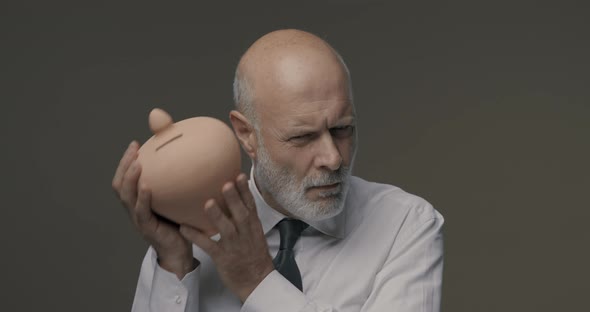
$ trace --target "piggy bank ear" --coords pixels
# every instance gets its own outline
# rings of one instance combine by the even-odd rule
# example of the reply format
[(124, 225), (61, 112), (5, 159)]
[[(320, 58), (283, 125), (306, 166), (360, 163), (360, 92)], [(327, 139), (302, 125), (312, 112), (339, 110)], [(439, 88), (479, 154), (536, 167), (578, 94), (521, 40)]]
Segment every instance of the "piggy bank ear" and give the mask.
[(245, 116), (241, 113), (235, 110), (232, 110), (229, 117), (232, 124), (233, 129), (238, 139), (244, 150), (249, 156), (250, 158), (255, 159), (257, 143), (257, 140), (255, 130), (253, 126)]
[(149, 115), (149, 125), (151, 130), (154, 135), (162, 131), (168, 127), (173, 124), (173, 120), (169, 114), (163, 110), (158, 108), (154, 108)]

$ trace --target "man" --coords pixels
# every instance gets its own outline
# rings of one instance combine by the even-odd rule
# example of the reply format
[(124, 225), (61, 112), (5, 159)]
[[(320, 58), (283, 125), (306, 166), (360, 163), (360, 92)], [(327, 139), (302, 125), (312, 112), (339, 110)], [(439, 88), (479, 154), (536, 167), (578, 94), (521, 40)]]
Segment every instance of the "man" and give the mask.
[[(163, 221), (150, 210), (149, 186), (137, 185), (141, 169), (136, 161), (138, 145), (134, 141), (123, 157), (113, 180), (113, 186), (128, 209), (133, 222), (150, 246), (142, 265), (133, 307), (134, 311), (396, 311), (439, 311), (442, 273), (442, 217), (429, 203), (394, 186), (368, 182), (350, 175), (356, 150), (356, 119), (348, 70), (340, 57), (326, 42), (311, 34), (296, 30), (281, 30), (267, 34), (255, 42), (242, 57), (236, 71), (234, 93), (237, 109), (229, 114), (237, 138), (253, 163), (249, 181), (243, 173), (222, 188), (223, 202), (209, 201), (204, 205), (207, 216), (220, 230), (220, 236), (210, 238), (187, 225), (176, 227)], [(230, 216), (222, 213), (222, 205), (230, 211)]]

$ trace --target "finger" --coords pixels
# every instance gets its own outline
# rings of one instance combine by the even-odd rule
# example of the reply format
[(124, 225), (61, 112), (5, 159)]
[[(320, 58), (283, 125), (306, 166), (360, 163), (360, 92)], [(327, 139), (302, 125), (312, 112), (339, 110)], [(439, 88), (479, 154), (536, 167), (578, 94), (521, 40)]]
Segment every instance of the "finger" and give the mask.
[(245, 174), (241, 173), (236, 180), (239, 193), (249, 212), (252, 219), (248, 224), (250, 225), (250, 230), (254, 230), (250, 233), (258, 233), (263, 235), (262, 225), (261, 224), (257, 214), (257, 210), (254, 198), (250, 190), (247, 177)]
[(216, 203), (217, 205), (220, 209), (223, 214), (229, 218), (231, 215), (231, 213), (223, 196), (217, 200), (216, 199)]
[(182, 236), (193, 243), (199, 247), (213, 258), (219, 251), (219, 247), (216, 242), (212, 240), (204, 234), (198, 230), (188, 225), (182, 224), (180, 227), (180, 232)]
[(136, 152), (138, 145), (136, 141), (132, 141), (125, 152), (120, 161), (116, 171), (113, 179), (112, 184), (114, 190), (119, 191), (124, 175), (135, 158), (136, 158), (137, 154)]
[(148, 227), (155, 222), (157, 222), (156, 216), (154, 214), (151, 209), (151, 192), (146, 185), (140, 186), (137, 198), (137, 202), (135, 206), (133, 214), (138, 227), (141, 229)]
[(131, 165), (125, 174), (123, 178), (121, 189), (119, 195), (121, 199), (127, 207), (128, 209), (132, 209), (135, 206), (137, 198), (137, 190), (138, 182), (141, 171), (141, 167), (138, 161), (136, 159)]
[(241, 173), (237, 178), (237, 188), (238, 190), (243, 203), (244, 203), (248, 210), (256, 216), (257, 212), (254, 198), (249, 188), (247, 178), (245, 174)]
[(236, 229), (233, 223), (223, 213), (220, 208), (215, 199), (209, 199), (205, 204), (204, 210), (206, 214), (209, 219), (217, 229), (219, 229), (222, 239), (225, 238), (230, 239), (234, 237), (236, 233)]
[(222, 190), (222, 194), (228, 207), (235, 224), (239, 227), (248, 216), (249, 212), (242, 200), (233, 182), (228, 182), (223, 186)]
[(137, 154), (136, 151), (138, 145), (136, 141), (132, 141), (125, 152), (121, 159), (117, 168), (112, 182), (112, 186), (115, 191), (120, 191), (121, 185), (124, 175), (135, 158)]

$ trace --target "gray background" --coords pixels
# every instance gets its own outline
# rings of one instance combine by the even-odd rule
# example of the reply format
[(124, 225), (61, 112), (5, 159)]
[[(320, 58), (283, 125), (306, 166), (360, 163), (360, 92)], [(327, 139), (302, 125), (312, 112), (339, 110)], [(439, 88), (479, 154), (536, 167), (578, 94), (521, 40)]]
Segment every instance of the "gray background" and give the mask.
[(126, 311), (130, 308), (140, 264), (146, 247), (127, 219), (109, 184), (122, 152), (132, 139), (148, 139), (147, 114), (152, 107), (164, 107), (177, 120), (205, 114), (225, 120), (232, 105), (231, 84), (236, 63), (249, 44), (263, 34), (277, 28), (296, 27), (318, 34), (339, 50), (351, 69), (359, 119), (360, 146), (355, 173), (367, 179), (397, 185), (430, 201), (446, 217), (446, 247), (443, 302), (444, 311), (552, 311), (585, 310), (590, 264), (588, 218), (590, 107), (590, 31), (588, 7), (585, 2), (449, 2), (323, 1), (288, 4), (218, 2), (216, 6), (185, 2), (92, 4), (46, 2), (1, 8), (2, 161), (1, 292), (2, 311)]

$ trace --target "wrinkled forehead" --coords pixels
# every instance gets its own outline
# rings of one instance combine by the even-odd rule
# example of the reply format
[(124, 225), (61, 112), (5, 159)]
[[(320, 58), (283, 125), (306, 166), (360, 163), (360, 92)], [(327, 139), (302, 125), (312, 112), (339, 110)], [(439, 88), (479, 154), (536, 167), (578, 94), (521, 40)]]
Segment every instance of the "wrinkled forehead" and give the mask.
[(328, 100), (294, 102), (289, 105), (276, 105), (267, 110), (260, 111), (260, 125), (263, 130), (271, 131), (278, 135), (287, 134), (298, 131), (303, 132), (313, 131), (313, 132), (340, 126), (352, 125), (356, 123), (356, 119), (353, 105), (347, 98), (333, 98)]

